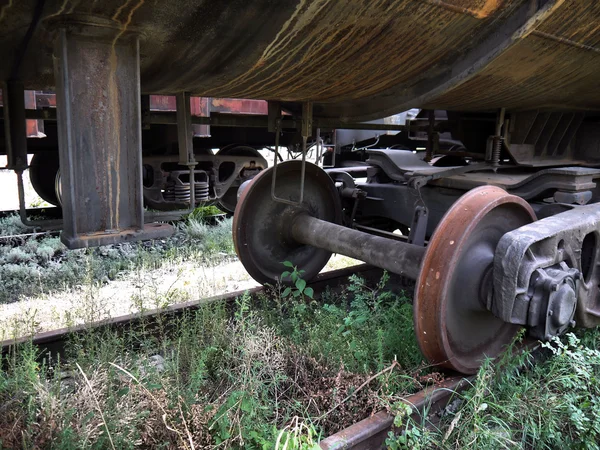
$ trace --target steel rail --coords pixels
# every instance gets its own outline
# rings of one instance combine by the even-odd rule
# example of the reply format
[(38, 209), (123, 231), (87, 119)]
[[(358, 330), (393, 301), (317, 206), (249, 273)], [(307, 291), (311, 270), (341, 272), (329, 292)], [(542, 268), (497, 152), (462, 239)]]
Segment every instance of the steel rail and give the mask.
[[(368, 418), (358, 422), (322, 440), (319, 444), (322, 450), (365, 450), (385, 448), (385, 442), (390, 431), (394, 431), (394, 416), (386, 411), (381, 411)], [(411, 408), (412, 412), (410, 418), (417, 424), (424, 426), (432, 426), (439, 422), (439, 414), (452, 400), (456, 395), (471, 386), (475, 377), (451, 376), (440, 383), (426, 388), (419, 392), (406, 396), (401, 400)]]

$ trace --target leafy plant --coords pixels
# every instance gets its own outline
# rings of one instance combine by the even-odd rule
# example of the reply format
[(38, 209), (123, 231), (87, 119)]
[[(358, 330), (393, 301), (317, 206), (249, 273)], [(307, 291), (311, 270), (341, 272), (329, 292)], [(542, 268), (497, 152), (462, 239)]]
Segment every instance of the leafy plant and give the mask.
[(314, 292), (313, 288), (307, 286), (307, 282), (302, 277), (304, 270), (299, 270), (297, 266), (294, 266), (292, 262), (288, 261), (285, 261), (281, 263), (290, 270), (284, 271), (281, 275), (282, 280), (289, 277), (293, 285), (294, 286), (287, 286), (282, 293), (282, 297), (287, 297), (291, 294), (294, 298), (305, 296), (313, 300)]

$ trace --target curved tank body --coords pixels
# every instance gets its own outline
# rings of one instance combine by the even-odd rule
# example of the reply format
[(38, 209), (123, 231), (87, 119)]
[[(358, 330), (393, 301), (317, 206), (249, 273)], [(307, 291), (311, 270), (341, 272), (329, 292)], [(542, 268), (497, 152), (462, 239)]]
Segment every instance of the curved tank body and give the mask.
[[(598, 77), (600, 70), (600, 2), (593, 0), (233, 0), (114, 0), (92, 1), (70, 0), (1, 0), (0, 5), (0, 79), (20, 78), (30, 90), (54, 87), (52, 64), (53, 22), (75, 15), (107, 18), (123, 30), (140, 32), (141, 92), (170, 94), (183, 91), (202, 96), (278, 100), (286, 102), (313, 101), (315, 116), (360, 120), (376, 118), (414, 107), (460, 110), (520, 109), (543, 108), (563, 110), (600, 108)], [(28, 42), (27, 34), (36, 13), (40, 19)]]

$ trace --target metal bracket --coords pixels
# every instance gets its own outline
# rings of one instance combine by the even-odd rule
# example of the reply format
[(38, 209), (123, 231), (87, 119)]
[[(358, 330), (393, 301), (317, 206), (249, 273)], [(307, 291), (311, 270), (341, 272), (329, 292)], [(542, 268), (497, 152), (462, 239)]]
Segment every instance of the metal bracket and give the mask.
[(323, 169), (330, 168), (335, 168), (336, 166), (335, 162), (336, 164), (337, 142), (337, 130), (333, 130), (332, 144), (330, 145), (324, 146), (324, 148), (333, 148), (332, 157), (332, 161), (331, 165), (325, 165), (324, 163), (325, 157), (325, 153), (323, 153), (323, 162), (322, 167)]
[(471, 172), (492, 169), (490, 165), (486, 163), (478, 163), (465, 166), (457, 167), (446, 170), (439, 171), (428, 175), (419, 175), (411, 177), (408, 181), (408, 186), (415, 189), (418, 189), (426, 185), (430, 181), (434, 180)]
[(177, 121), (178, 139), (180, 164), (188, 167), (189, 171), (190, 199), (190, 210), (195, 209), (195, 169), (196, 163), (193, 147), (193, 132), (191, 120), (190, 94), (183, 92), (176, 94), (176, 107)]
[(300, 198), (298, 202), (293, 201), (277, 197), (276, 193), (277, 155), (279, 151), (279, 138), (281, 126), (281, 108), (275, 116), (275, 130), (276, 134), (275, 139), (275, 154), (272, 179), (271, 192), (271, 197), (273, 201), (288, 204), (294, 206), (299, 206), (303, 203), (304, 197), (305, 172), (306, 166), (307, 140), (310, 135), (312, 135), (312, 110), (313, 112), (312, 102), (304, 102), (302, 108), (302, 138), (303, 140), (302, 155), (301, 178), (300, 183)]
[(26, 169), (28, 165), (27, 160), (27, 139), (25, 109), (24, 98), (24, 85), (21, 81), (8, 80), (3, 90), (5, 134), (7, 153), (7, 168), (13, 170), (17, 171)]
[(424, 206), (416, 206), (410, 228), (408, 239), (408, 243), (421, 246), (425, 246), (425, 237), (427, 228), (428, 216), (429, 216), (428, 209)]

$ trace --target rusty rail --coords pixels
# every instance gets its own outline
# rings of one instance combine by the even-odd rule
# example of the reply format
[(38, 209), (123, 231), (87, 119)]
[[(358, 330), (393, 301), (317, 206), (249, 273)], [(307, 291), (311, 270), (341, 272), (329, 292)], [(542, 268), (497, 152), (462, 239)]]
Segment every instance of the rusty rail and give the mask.
[[(386, 439), (389, 432), (394, 430), (394, 416), (385, 411), (381, 411), (321, 441), (319, 445), (324, 450), (367, 450), (384, 448)], [(413, 412), (410, 418), (420, 425), (431, 426), (439, 421), (438, 413), (443, 410), (456, 394), (461, 392), (472, 385), (473, 377), (465, 378), (458, 375), (444, 380), (441, 384), (429, 387), (417, 393), (407, 396), (401, 400), (410, 406)]]

